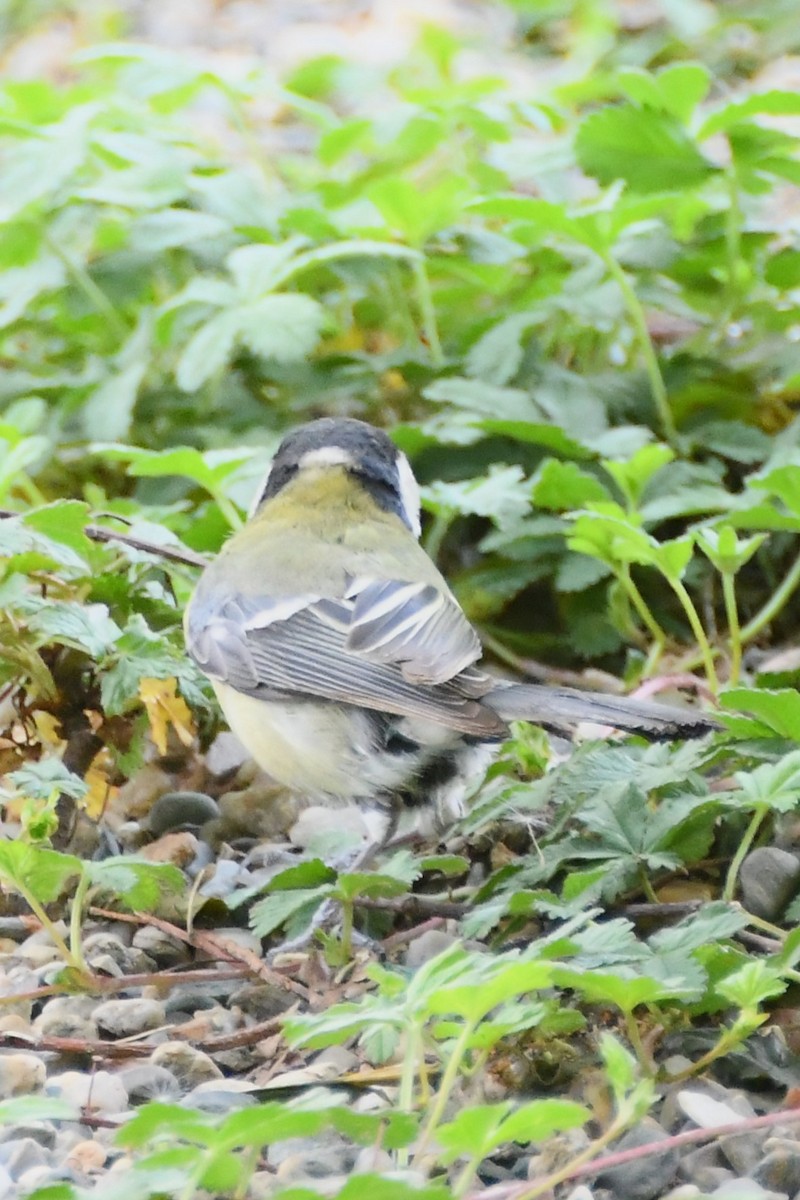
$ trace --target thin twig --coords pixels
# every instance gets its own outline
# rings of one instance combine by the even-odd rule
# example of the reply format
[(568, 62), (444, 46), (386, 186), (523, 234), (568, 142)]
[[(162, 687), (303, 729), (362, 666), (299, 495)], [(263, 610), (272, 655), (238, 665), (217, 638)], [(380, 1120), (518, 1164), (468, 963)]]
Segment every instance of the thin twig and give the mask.
[[(620, 1151), (615, 1151), (578, 1166), (564, 1178), (575, 1179), (594, 1176), (630, 1162), (653, 1156), (658, 1156), (683, 1147), (755, 1130), (800, 1122), (800, 1109), (788, 1109), (718, 1126), (711, 1128), (703, 1128), (686, 1131), (658, 1141)], [(542, 1181), (526, 1181), (500, 1184), (470, 1193), (466, 1200), (524, 1200), (533, 1185)]]
[(306, 1001), (310, 999), (309, 990), (303, 985), (284, 976), (267, 964), (253, 952), (211, 932), (195, 930), (191, 935), (177, 925), (152, 915), (143, 913), (125, 914), (91, 906), (90, 914), (142, 925), (150, 925), (214, 958), (245, 965), (253, 975), (286, 991)]
[[(187, 549), (180, 550), (173, 547), (158, 544), (131, 534), (126, 534), (92, 523), (85, 525), (83, 531), (88, 538), (99, 543), (117, 542), (143, 552), (171, 561), (201, 569), (207, 565), (208, 559)], [(0, 519), (22, 518), (27, 514), (7, 509), (0, 509)]]

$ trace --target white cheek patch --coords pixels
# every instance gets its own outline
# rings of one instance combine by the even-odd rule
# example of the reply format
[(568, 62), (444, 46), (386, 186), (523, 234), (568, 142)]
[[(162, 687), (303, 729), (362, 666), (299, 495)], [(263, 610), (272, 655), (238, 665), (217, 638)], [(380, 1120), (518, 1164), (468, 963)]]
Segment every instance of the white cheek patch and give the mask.
[(308, 451), (301, 456), (298, 465), (301, 470), (308, 467), (321, 466), (332, 466), (339, 465), (347, 467), (351, 467), (355, 464), (352, 455), (349, 451), (342, 447), (334, 445), (329, 445)]
[(417, 538), (421, 535), (420, 512), (420, 490), (407, 458), (403, 453), (399, 452), (396, 461), (401, 504), (408, 524)]

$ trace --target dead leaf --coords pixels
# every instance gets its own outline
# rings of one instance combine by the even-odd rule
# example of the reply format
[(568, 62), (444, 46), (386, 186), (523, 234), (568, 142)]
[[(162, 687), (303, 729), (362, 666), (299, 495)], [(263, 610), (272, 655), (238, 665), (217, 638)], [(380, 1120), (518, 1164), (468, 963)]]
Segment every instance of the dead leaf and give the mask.
[(166, 679), (142, 678), (139, 687), (139, 694), (147, 712), (152, 738), (160, 753), (164, 755), (167, 751), (167, 738), (169, 727), (173, 727), (178, 737), (184, 746), (190, 746), (194, 739), (194, 728), (190, 711), (184, 699), (177, 694), (177, 682), (174, 677)]

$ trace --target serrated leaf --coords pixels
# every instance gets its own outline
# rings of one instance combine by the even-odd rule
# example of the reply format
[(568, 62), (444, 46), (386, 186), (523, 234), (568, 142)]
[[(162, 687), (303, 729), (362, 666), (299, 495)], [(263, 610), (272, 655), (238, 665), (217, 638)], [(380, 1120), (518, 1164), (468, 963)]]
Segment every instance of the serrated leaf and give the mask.
[(12, 842), (0, 842), (0, 877), (12, 887), (19, 886), (29, 891), (43, 904), (49, 903), (59, 898), (68, 882), (81, 874), (83, 866), (80, 859), (73, 856), (20, 841)]
[(737, 100), (723, 106), (707, 118), (698, 132), (698, 139), (703, 140), (741, 123), (743, 119), (758, 115), (791, 116), (800, 114), (800, 95), (795, 91), (781, 90), (777, 89), (753, 94), (742, 100)]
[(582, 470), (574, 463), (565, 463), (552, 459), (545, 462), (540, 469), (534, 482), (532, 499), (537, 507), (560, 511), (584, 507), (592, 502), (610, 500), (611, 496), (608, 491), (596, 477)]
[(311, 888), (300, 888), (272, 893), (253, 905), (250, 912), (250, 928), (259, 937), (266, 937), (290, 919), (301, 914), (307, 914), (309, 921), (315, 911), (332, 892), (330, 884)]
[(111, 649), (121, 634), (120, 628), (109, 615), (107, 607), (102, 604), (80, 604), (76, 602), (55, 601), (42, 607), (30, 616), (27, 627), (38, 635), (39, 643), (53, 642), (82, 650), (93, 659), (98, 659)]
[(176, 381), (183, 391), (192, 392), (197, 390), (226, 366), (232, 356), (240, 330), (240, 316), (237, 310), (220, 312), (203, 324), (191, 338), (179, 358), (176, 369)]
[[(800, 743), (800, 694), (794, 689), (771, 690), (738, 688), (725, 690), (719, 698), (723, 708), (752, 715), (756, 721), (745, 722), (749, 731), (742, 736), (781, 736)], [(724, 711), (721, 715), (727, 726), (735, 729), (737, 718), (729, 718)]]
[(154, 911), (165, 896), (181, 894), (185, 890), (186, 882), (183, 874), (177, 867), (167, 863), (155, 863), (130, 856), (120, 856), (97, 861), (89, 861), (84, 864), (84, 869), (93, 886), (111, 891), (133, 910)]
[(275, 294), (267, 296), (238, 310), (238, 332), (243, 343), (255, 354), (283, 363), (299, 361), (311, 353), (317, 345), (325, 319), (324, 309), (317, 300), (303, 294)]
[(633, 190), (641, 192), (676, 191), (698, 185), (710, 177), (715, 169), (703, 155), (680, 123), (669, 114), (627, 105), (603, 109), (584, 118), (579, 128), (575, 144), (578, 160), (583, 169), (603, 184), (609, 184), (619, 179), (624, 180)]

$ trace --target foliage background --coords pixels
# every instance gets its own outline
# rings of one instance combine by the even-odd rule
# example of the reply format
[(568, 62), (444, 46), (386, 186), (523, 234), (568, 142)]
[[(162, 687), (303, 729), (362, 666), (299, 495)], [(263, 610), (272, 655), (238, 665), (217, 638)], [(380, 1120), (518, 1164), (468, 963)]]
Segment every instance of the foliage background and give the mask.
[[(464, 829), (478, 836), (495, 821), (555, 808), (545, 858), (518, 854), (472, 890), (463, 932), (503, 941), (543, 910), (562, 919), (623, 898), (662, 899), (665, 875), (690, 871), (694, 897), (712, 895), (724, 906), (685, 940), (663, 945), (620, 932), (602, 963), (625, 964), (623, 993), (610, 974), (605, 993), (646, 1076), (654, 1067), (625, 994), (691, 1016), (738, 1012), (705, 1054), (719, 1059), (766, 1018), (765, 1000), (789, 983), (794, 951), (774, 924), (777, 957), (745, 986), (727, 979), (746, 966), (730, 914), (745, 851), (772, 839), (797, 802), (797, 654), (782, 651), (797, 640), (800, 317), (799, 25), (791, 0), (743, 3), (518, 0), (500, 4), (426, 6), (427, 23), (382, 7), (296, 24), (269, 5), (251, 7), (253, 37), (238, 39), (231, 5), (188, 18), (185, 6), (3, 5), (6, 71), (0, 101), (0, 406), (0, 556), (0, 674), (8, 816), (35, 842), (57, 832), (56, 808), (68, 791), (96, 812), (156, 747), (210, 739), (218, 721), (206, 685), (184, 658), (179, 617), (196, 575), (189, 555), (213, 553), (240, 515), (283, 430), (314, 415), (351, 414), (390, 427), (425, 485), (426, 547), (443, 565), (497, 665), (535, 677), (664, 683), (690, 672), (731, 711), (728, 737), (698, 749), (586, 748), (568, 765), (531, 784), (545, 753), (529, 734), (515, 742)], [(254, 917), (264, 936), (288, 916), (285, 902)], [(616, 1091), (634, 1085), (617, 1062)]]

